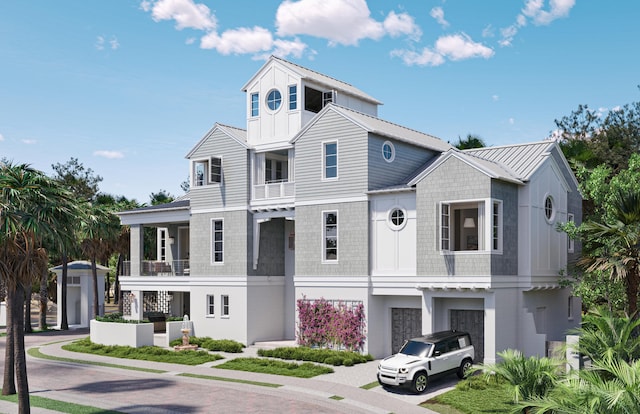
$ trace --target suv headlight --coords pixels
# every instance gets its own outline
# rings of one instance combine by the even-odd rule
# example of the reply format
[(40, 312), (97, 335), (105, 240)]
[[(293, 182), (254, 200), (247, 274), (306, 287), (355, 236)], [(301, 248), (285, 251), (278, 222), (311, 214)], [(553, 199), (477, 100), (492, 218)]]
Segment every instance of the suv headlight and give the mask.
[(408, 373), (409, 369), (406, 367), (402, 367), (398, 369), (399, 373), (405, 374)]

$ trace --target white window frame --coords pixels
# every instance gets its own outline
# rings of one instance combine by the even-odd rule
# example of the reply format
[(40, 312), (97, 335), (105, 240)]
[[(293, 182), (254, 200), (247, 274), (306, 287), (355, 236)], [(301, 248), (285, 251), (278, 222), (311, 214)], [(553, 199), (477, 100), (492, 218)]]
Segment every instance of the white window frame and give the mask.
[[(567, 235), (568, 241), (568, 253), (574, 253), (575, 251), (575, 240)], [(568, 213), (567, 216), (567, 221), (570, 222), (575, 223), (575, 217), (573, 213)]]
[[(555, 221), (556, 216), (557, 212), (557, 208), (555, 199), (551, 194), (547, 193), (544, 197), (543, 200), (542, 211), (545, 219), (548, 224), (553, 224)], [(551, 203), (551, 214), (549, 218), (547, 215), (547, 203), (548, 199)]]
[(229, 318), (230, 316), (230, 299), (228, 294), (222, 294), (221, 297), (221, 318)]
[[(388, 163), (390, 163), (394, 161), (395, 157), (395, 148), (392, 142), (390, 141), (385, 141), (382, 146), (381, 149), (383, 159)], [(385, 147), (389, 146), (390, 151), (390, 155), (387, 159), (385, 152)]]
[[(489, 198), (484, 199), (448, 200), (439, 202), (438, 230), (437, 237), (438, 242), (437, 246), (442, 254), (503, 254), (503, 248), (504, 233), (503, 224), (503, 204), (502, 200)], [(467, 208), (478, 208), (478, 214), (476, 225), (478, 228), (478, 250), (455, 250), (456, 238), (452, 236), (451, 232), (456, 231), (454, 211)], [(495, 240), (494, 233), (494, 209), (496, 206), (498, 210), (497, 225), (497, 240)], [(494, 249), (494, 241), (497, 241), (497, 248)]]
[(288, 107), (290, 111), (293, 111), (298, 109), (298, 95), (297, 84), (288, 85), (287, 91), (288, 93)]
[(255, 92), (250, 94), (250, 103), (249, 112), (251, 117), (258, 117), (260, 112), (259, 109), (260, 104), (259, 93)]
[[(210, 231), (211, 243), (210, 248), (211, 256), (210, 260), (212, 265), (219, 265), (224, 264), (224, 219), (220, 218), (211, 218)], [(216, 252), (217, 254), (215, 236), (217, 231), (215, 227), (216, 222), (220, 222), (222, 226), (221, 230), (219, 230), (221, 237), (220, 244), (221, 242), (221, 252), (222, 260), (218, 261), (216, 259)]]
[[(223, 158), (220, 156), (212, 156), (208, 158), (195, 159), (191, 161), (191, 174), (192, 178), (191, 183), (192, 188), (197, 187), (203, 187), (215, 185), (223, 185), (223, 175), (224, 177), (223, 168)], [(202, 184), (197, 184), (199, 182), (196, 169), (199, 164), (204, 164), (204, 173), (202, 179)], [(214, 159), (216, 166), (219, 165), (220, 172), (214, 174)], [(213, 176), (219, 176), (217, 181)]]
[[(339, 259), (339, 216), (337, 210), (327, 210), (321, 212), (322, 226), (322, 240), (321, 244), (322, 248), (322, 263), (337, 263)], [(328, 248), (326, 243), (327, 241), (327, 226), (326, 219), (328, 214), (334, 214), (336, 218), (335, 229), (335, 245), (336, 255), (335, 259), (331, 259), (327, 258), (327, 254)]]
[[(338, 144), (338, 140), (334, 140), (330, 141), (322, 141), (322, 181), (330, 181), (337, 180), (339, 176), (338, 159), (338, 151), (339, 153)], [(327, 146), (335, 143), (335, 177), (327, 177)]]
[(215, 317), (215, 295), (211, 294), (207, 294), (206, 297), (206, 317)]
[[(399, 231), (403, 229), (406, 225), (408, 220), (408, 215), (406, 209), (398, 205), (396, 205), (389, 209), (387, 216), (387, 224), (391, 230), (395, 231)], [(396, 211), (402, 214), (402, 223), (396, 224), (392, 221), (395, 219), (394, 214)]]
[[(284, 99), (281, 92), (276, 87), (268, 91), (265, 98), (265, 105), (268, 110), (273, 113), (277, 112), (281, 109)], [(277, 98), (276, 96), (277, 93)]]

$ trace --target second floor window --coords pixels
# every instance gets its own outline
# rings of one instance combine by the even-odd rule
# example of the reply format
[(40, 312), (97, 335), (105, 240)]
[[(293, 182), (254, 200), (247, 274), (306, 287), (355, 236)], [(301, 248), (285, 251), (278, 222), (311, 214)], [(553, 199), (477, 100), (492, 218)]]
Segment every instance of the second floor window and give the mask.
[(219, 219), (213, 219), (212, 222), (212, 263), (223, 263), (224, 254), (224, 243), (223, 224), (223, 220)]
[(296, 110), (297, 108), (297, 85), (291, 85), (288, 87), (289, 99), (289, 110)]
[(259, 115), (259, 94), (257, 93), (252, 93), (251, 96), (251, 117), (255, 117)]
[(324, 244), (323, 261), (338, 261), (338, 224), (337, 211), (323, 212), (323, 224)]
[(489, 251), (498, 252), (502, 251), (502, 232), (502, 202), (497, 200), (479, 200), (481, 201), (447, 202), (441, 204), (440, 213), (440, 250), (445, 251)]
[(324, 167), (323, 176), (324, 179), (330, 179), (337, 178), (338, 174), (337, 153), (337, 142), (329, 142), (323, 144), (323, 163)]
[(195, 187), (204, 186), (212, 184), (222, 184), (222, 158), (218, 157), (210, 157), (209, 159), (203, 160), (197, 160), (193, 162), (193, 186)]

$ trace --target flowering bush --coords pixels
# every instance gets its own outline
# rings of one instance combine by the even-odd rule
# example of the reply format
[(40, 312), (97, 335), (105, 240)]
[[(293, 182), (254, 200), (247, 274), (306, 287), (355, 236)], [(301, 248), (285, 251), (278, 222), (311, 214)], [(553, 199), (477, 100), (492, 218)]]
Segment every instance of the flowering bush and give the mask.
[(335, 304), (322, 298), (318, 300), (309, 300), (304, 297), (297, 301), (297, 305), (299, 320), (297, 336), (297, 340), (300, 345), (312, 347), (343, 349), (354, 351), (361, 351), (366, 337), (365, 332), (365, 324), (364, 307), (362, 302), (349, 305), (341, 301)]

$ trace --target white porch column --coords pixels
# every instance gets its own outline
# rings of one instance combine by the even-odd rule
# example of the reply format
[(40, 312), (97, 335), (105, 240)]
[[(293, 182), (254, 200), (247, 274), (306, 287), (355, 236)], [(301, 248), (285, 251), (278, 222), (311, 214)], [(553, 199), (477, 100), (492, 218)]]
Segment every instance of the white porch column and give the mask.
[(141, 270), (143, 254), (143, 248), (144, 238), (143, 225), (137, 224), (130, 226), (130, 260), (131, 264), (130, 269), (130, 276), (141, 276)]
[(434, 299), (432, 295), (425, 290), (423, 290), (422, 313), (422, 333), (423, 335), (427, 333), (434, 332), (434, 308)]
[(130, 319), (133, 320), (143, 320), (143, 308), (142, 299), (143, 291), (137, 290), (131, 290), (130, 293), (131, 310)]
[[(494, 364), (496, 361), (496, 342), (497, 338), (496, 331), (496, 294), (487, 294), (484, 298), (484, 309), (485, 313), (484, 324), (484, 364)], [(482, 362), (481, 360), (476, 362)]]

